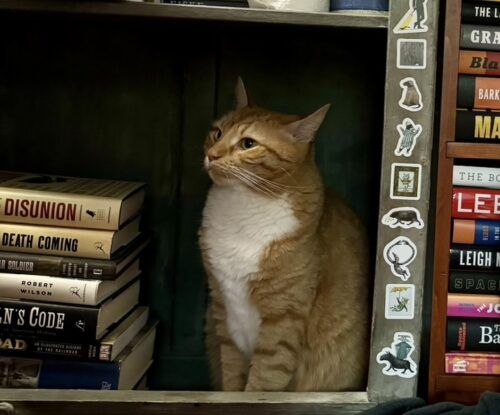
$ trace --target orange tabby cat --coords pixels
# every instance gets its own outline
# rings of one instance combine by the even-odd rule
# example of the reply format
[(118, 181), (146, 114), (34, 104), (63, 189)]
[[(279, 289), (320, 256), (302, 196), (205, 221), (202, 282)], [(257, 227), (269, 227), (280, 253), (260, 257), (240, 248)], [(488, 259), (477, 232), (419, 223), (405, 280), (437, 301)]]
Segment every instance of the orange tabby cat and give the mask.
[(226, 391), (343, 391), (364, 389), (369, 347), (368, 248), (363, 226), (351, 209), (337, 196), (325, 190), (314, 157), (314, 138), (328, 111), (329, 105), (304, 118), (276, 113), (250, 105), (243, 83), (239, 80), (237, 88), (237, 109), (214, 123), (205, 143), (205, 167), (213, 181), (205, 206), (200, 234), (200, 244), (212, 299), (207, 315), (207, 344), (215, 386)]

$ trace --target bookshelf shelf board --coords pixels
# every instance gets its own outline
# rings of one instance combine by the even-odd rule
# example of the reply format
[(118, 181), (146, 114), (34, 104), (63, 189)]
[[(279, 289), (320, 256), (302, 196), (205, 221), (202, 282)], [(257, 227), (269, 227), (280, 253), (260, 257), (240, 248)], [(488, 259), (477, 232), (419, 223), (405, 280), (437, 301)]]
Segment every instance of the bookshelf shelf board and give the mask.
[(156, 4), (130, 1), (112, 2), (90, 1), (44, 0), (1, 0), (0, 5), (0, 10), (35, 12), (49, 12), (54, 13), (123, 16), (129, 16), (153, 18), (204, 20), (235, 22), (246, 22), (311, 26), (358, 28), (387, 29), (388, 24), (388, 14), (383, 12), (361, 13), (314, 13), (273, 11), (242, 8)]
[(447, 151), (446, 153), (448, 158), (475, 159), (488, 159), (495, 160), (500, 159), (500, 145), (498, 144), (467, 143), (449, 142), (447, 145)]

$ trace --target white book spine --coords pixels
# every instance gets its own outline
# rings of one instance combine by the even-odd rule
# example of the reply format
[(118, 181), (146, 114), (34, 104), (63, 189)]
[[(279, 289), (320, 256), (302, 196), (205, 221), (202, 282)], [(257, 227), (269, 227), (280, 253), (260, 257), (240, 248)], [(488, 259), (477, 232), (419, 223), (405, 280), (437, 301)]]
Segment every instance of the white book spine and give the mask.
[(82, 279), (64, 278), (45, 276), (18, 274), (10, 274), (0, 273), (0, 296), (15, 299), (21, 299), (82, 305), (96, 305), (98, 289), (101, 281)]
[(453, 169), (453, 185), (459, 186), (478, 187), (483, 188), (500, 189), (500, 168), (479, 167), (473, 166), (464, 166), (456, 165)]

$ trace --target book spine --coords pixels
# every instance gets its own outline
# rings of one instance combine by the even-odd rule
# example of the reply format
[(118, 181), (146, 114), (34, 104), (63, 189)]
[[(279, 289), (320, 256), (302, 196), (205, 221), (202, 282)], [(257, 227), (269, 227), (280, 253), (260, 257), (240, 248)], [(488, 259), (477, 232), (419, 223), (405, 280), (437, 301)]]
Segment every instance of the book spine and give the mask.
[(117, 230), (119, 226), (122, 201), (110, 198), (58, 193), (53, 193), (0, 187), (0, 222), (19, 223), (37, 225), (60, 226), (66, 227), (108, 230)]
[(206, 0), (160, 0), (159, 3), (165, 4), (188, 5), (208, 6), (223, 7), (233, 7), (248, 8), (248, 3), (245, 1), (226, 1), (220, 0), (216, 1)]
[(457, 106), (461, 108), (492, 109), (500, 109), (500, 78), (477, 77), (466, 75), (460, 75), (458, 85), (458, 95)]
[(365, 10), (384, 11), (388, 11), (388, 0), (331, 0), (331, 4), (330, 11), (345, 10)]
[(500, 143), (500, 112), (474, 111), (468, 111), (458, 110), (456, 113), (456, 130), (455, 137), (456, 141), (469, 142)]
[(491, 190), (453, 187), (452, 206), (452, 218), (477, 219), (500, 219), (500, 191)]
[(474, 353), (445, 353), (445, 373), (450, 374), (479, 375), (500, 375), (500, 354)]
[(450, 269), (453, 270), (476, 271), (489, 272), (495, 272), (500, 273), (500, 251), (496, 249), (492, 249), (472, 246), (453, 246), (450, 250)]
[(0, 336), (21, 336), (31, 338), (43, 338), (49, 340), (76, 342), (94, 342), (96, 338), (99, 308), (26, 301), (15, 301), (1, 298), (0, 303)]
[(480, 51), (476, 51), (460, 50), (459, 67), (459, 73), (463, 74), (496, 76), (500, 75), (500, 53), (496, 52)]
[(4, 274), (0, 273), (0, 292), (3, 297), (17, 299), (54, 302), (83, 305), (97, 305), (97, 295), (99, 286), (102, 281), (92, 280), (32, 275), (18, 274)]
[(453, 219), (453, 237), (452, 242), (459, 244), (493, 245), (495, 246), (500, 245), (500, 221), (484, 220), (475, 220)]
[(500, 6), (496, 5), (493, 3), (488, 4), (487, 2), (474, 1), (472, 2), (463, 2), (462, 9), (462, 22), (470, 23), (474, 23), (486, 25), (500, 25)]
[(96, 278), (104, 280), (116, 278), (116, 263), (113, 261), (102, 261), (96, 260), (40, 255), (0, 252), (0, 272), (7, 274), (19, 274), (44, 275), (58, 277), (83, 278), (95, 279)]
[(500, 318), (500, 296), (484, 295), (456, 294), (449, 294), (447, 304), (447, 315), (451, 317), (491, 318)]
[(451, 271), (449, 278), (448, 292), (452, 293), (473, 294), (483, 294), (500, 295), (500, 274), (479, 273)]
[(461, 34), (460, 47), (466, 49), (472, 49), (487, 50), (500, 51), (500, 31), (498, 27), (492, 26), (480, 26), (464, 24), (462, 25)]
[(104, 231), (27, 225), (0, 223), (0, 250), (17, 252), (36, 253), (41, 253), (51, 255), (59, 255), (63, 254), (66, 256), (99, 259), (110, 259), (112, 243), (114, 232), (110, 231)]
[(77, 360), (98, 361), (111, 361), (112, 345), (97, 343), (73, 343), (33, 338), (22, 336), (8, 337), (0, 336), (1, 351), (3, 355), (19, 357), (36, 358), (68, 358)]
[(496, 168), (469, 166), (465, 166), (455, 165), (453, 168), (453, 185), (457, 186), (474, 187), (478, 187), (494, 189), (500, 189), (500, 169)]
[(0, 357), (0, 364), (2, 368), (2, 387), (7, 388), (35, 388), (58, 389), (117, 389), (119, 378), (119, 364), (114, 362), (105, 363), (101, 362), (79, 362), (64, 360), (56, 360), (50, 359), (44, 360), (9, 357)]
[(500, 324), (498, 320), (494, 319), (483, 319), (465, 318), (449, 317), (447, 324), (447, 351), (475, 351), (500, 352)]

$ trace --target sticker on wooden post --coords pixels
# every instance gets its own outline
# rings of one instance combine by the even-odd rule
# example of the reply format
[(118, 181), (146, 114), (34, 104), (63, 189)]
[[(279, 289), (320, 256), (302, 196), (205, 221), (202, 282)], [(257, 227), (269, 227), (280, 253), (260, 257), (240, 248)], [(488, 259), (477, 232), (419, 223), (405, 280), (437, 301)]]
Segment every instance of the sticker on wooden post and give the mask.
[(414, 318), (415, 298), (415, 286), (412, 284), (388, 284), (386, 287), (385, 314), (385, 319), (404, 320), (410, 320)]
[(398, 39), (397, 44), (397, 57), (396, 64), (398, 69), (425, 69), (427, 65), (427, 41), (424, 39)]
[(393, 275), (406, 282), (411, 277), (411, 273), (408, 267), (414, 260), (417, 255), (417, 247), (408, 237), (402, 236), (398, 236), (386, 245), (383, 253), (384, 259), (389, 266)]
[(415, 348), (413, 335), (408, 332), (396, 332), (393, 337), (393, 341), (390, 347), (385, 347), (377, 354), (376, 361), (384, 366), (382, 373), (387, 376), (397, 376), (403, 378), (411, 378), (416, 376), (418, 367), (411, 356)]
[(413, 200), (419, 200), (421, 191), (421, 175), (422, 167), (420, 164), (400, 163), (393, 163), (391, 167), (390, 199)]
[(402, 89), (402, 93), (401, 98), (399, 102), (400, 107), (412, 112), (418, 112), (423, 108), (422, 95), (415, 79), (411, 77), (407, 77), (400, 81), (400, 86)]
[(416, 208), (410, 207), (399, 207), (392, 209), (382, 217), (381, 223), (393, 229), (398, 228), (407, 229), (414, 228), (419, 229), (423, 229), (424, 225), (424, 221), (421, 217), (420, 213)]
[(402, 18), (396, 25), (392, 31), (396, 34), (419, 33), (423, 33), (428, 31), (428, 27), (426, 24), (428, 16), (427, 9), (427, 4), (428, 0), (408, 0), (409, 5), (407, 10)]
[(399, 134), (399, 138), (394, 153), (396, 156), (400, 156), (409, 157), (413, 154), (413, 151), (417, 143), (418, 138), (422, 132), (423, 128), (420, 124), (415, 124), (411, 118), (406, 118), (396, 127)]

